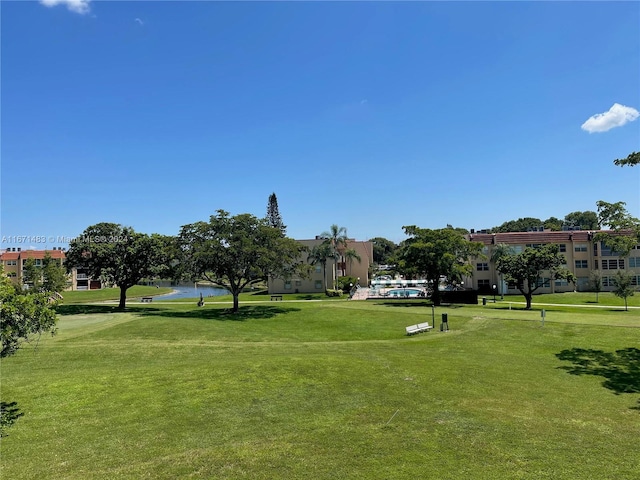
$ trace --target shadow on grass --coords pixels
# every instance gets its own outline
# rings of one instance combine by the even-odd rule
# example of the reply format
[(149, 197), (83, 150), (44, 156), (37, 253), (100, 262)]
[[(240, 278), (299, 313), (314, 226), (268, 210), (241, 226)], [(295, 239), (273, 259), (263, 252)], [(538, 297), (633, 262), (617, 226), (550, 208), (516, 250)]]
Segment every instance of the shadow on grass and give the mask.
[[(600, 350), (576, 348), (564, 350), (555, 355), (558, 359), (572, 362), (574, 365), (557, 367), (573, 375), (592, 375), (604, 377), (603, 386), (618, 395), (625, 393), (640, 393), (640, 349), (631, 347), (611, 352), (605, 352)], [(639, 406), (632, 408), (640, 410), (640, 401)]]
[(137, 307), (127, 306), (125, 310), (119, 310), (117, 305), (110, 305), (80, 304), (72, 304), (70, 305), (58, 305), (56, 308), (56, 312), (61, 315), (92, 314), (119, 313), (137, 313), (149, 311), (157, 311), (161, 309), (154, 307)]
[(17, 406), (17, 402), (8, 402), (0, 401), (0, 437), (7, 436), (6, 429), (10, 427), (20, 417), (24, 415)]
[(180, 318), (199, 319), (223, 321), (242, 321), (256, 319), (269, 319), (281, 314), (285, 314), (299, 311), (298, 308), (274, 306), (253, 305), (247, 306), (240, 306), (238, 312), (233, 312), (227, 308), (196, 308), (192, 310), (184, 311), (179, 311), (167, 309), (157, 309), (143, 308), (136, 312), (142, 316), (156, 316), (172, 318)]

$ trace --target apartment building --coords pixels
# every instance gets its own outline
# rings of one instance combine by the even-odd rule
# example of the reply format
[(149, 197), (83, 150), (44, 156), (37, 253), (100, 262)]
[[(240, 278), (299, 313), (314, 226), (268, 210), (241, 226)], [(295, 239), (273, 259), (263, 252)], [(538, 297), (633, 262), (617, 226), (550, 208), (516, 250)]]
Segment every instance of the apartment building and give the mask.
[[(28, 259), (34, 259), (36, 266), (41, 266), (46, 254), (49, 253), (49, 255), (62, 266), (66, 258), (65, 251), (60, 247), (55, 247), (50, 250), (23, 250), (18, 247), (12, 247), (5, 250), (0, 253), (0, 261), (3, 265), (5, 274), (15, 283), (20, 285), (24, 285), (24, 267)], [(81, 269), (73, 268), (71, 272), (68, 276), (68, 285), (67, 290), (90, 290), (102, 288), (100, 280), (94, 280), (89, 277), (87, 272)]]
[[(354, 260), (350, 261), (342, 255), (338, 260), (328, 259), (326, 266), (326, 285), (324, 278), (324, 267), (320, 264), (314, 265), (310, 278), (294, 277), (289, 279), (269, 278), (268, 283), (268, 290), (271, 294), (294, 293), (313, 293), (324, 292), (326, 288), (332, 288), (340, 276), (351, 276), (359, 279), (360, 285), (369, 286), (369, 268), (373, 260), (373, 246), (372, 242), (348, 239), (346, 247), (338, 249), (342, 253), (352, 248), (359, 255), (360, 261)], [(325, 240), (319, 237), (312, 239), (296, 241), (307, 247), (309, 253), (313, 247), (322, 244)], [(303, 261), (308, 263), (308, 252), (303, 254)]]
[(514, 253), (520, 253), (527, 247), (535, 247), (547, 244), (558, 244), (560, 252), (566, 257), (566, 268), (570, 269), (577, 278), (575, 285), (564, 280), (551, 280), (550, 275), (542, 280), (542, 285), (536, 293), (558, 293), (570, 291), (591, 291), (590, 276), (592, 271), (598, 271), (602, 279), (602, 291), (612, 291), (615, 287), (612, 280), (618, 270), (625, 270), (631, 274), (633, 285), (640, 285), (640, 244), (635, 247), (627, 257), (621, 257), (600, 242), (594, 240), (595, 231), (576, 230), (568, 231), (549, 231), (541, 229), (537, 231), (501, 233), (471, 233), (466, 236), (468, 240), (484, 244), (482, 252), (485, 258), (473, 260), (473, 276), (465, 279), (465, 284), (483, 293), (508, 294), (519, 293), (515, 284), (502, 281), (495, 264), (491, 259), (493, 252), (497, 245), (508, 245)]

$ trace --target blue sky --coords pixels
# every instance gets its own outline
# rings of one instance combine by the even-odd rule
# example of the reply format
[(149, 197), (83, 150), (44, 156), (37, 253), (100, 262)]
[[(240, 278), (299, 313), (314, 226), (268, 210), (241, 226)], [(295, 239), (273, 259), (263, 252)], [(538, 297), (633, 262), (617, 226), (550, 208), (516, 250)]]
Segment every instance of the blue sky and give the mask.
[[(309, 239), (337, 224), (358, 240), (381, 236), (398, 242), (405, 238), (401, 226), (489, 228), (519, 217), (560, 218), (573, 211), (596, 210), (596, 201), (625, 202), (630, 213), (640, 217), (640, 168), (619, 168), (611, 162), (640, 149), (640, 4), (587, 2), (406, 2), (97, 2), (48, 0), (44, 2), (1, 2), (2, 236), (74, 237), (93, 224), (108, 220), (148, 233), (178, 234), (181, 225), (206, 219), (218, 209), (264, 216), (269, 195), (275, 191), (289, 236)], [(12, 246), (44, 248), (62, 244), (49, 241)]]

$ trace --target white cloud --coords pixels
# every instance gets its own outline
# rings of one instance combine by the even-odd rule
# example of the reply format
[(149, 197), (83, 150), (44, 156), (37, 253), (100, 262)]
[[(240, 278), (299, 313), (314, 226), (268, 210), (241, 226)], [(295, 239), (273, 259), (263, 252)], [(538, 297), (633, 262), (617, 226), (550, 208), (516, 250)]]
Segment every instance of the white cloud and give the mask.
[(53, 7), (59, 5), (66, 5), (69, 10), (81, 14), (85, 14), (89, 13), (90, 9), (89, 4), (91, 0), (40, 0), (40, 3), (48, 7)]
[(617, 103), (615, 103), (607, 112), (603, 113), (595, 114), (582, 124), (581, 128), (590, 133), (607, 131), (613, 128), (622, 126), (629, 122), (636, 120), (640, 116), (640, 112), (634, 108), (625, 106)]

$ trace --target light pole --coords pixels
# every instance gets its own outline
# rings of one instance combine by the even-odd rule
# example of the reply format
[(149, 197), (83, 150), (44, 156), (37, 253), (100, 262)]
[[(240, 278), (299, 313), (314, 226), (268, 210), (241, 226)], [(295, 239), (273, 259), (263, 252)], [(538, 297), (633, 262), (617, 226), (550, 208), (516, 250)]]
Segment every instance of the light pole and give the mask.
[(493, 285), (493, 289), (494, 303), (496, 303), (496, 293), (497, 287), (494, 283)]

